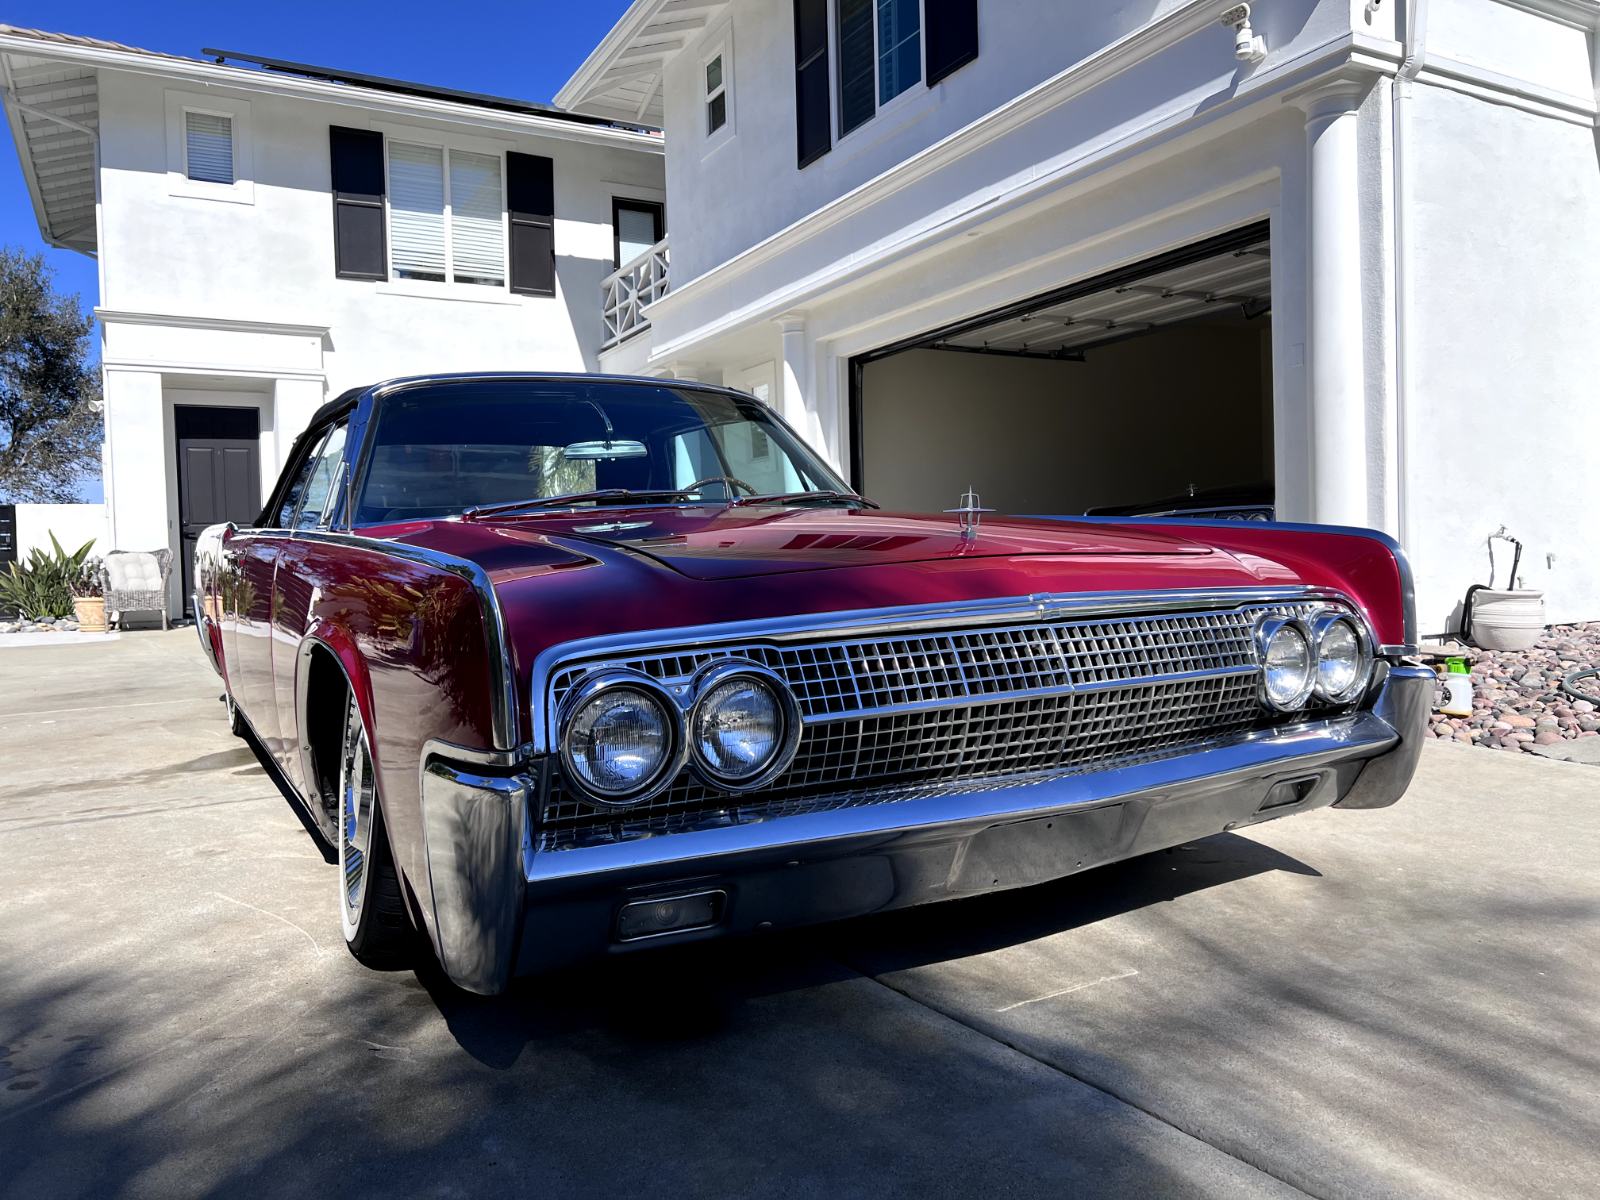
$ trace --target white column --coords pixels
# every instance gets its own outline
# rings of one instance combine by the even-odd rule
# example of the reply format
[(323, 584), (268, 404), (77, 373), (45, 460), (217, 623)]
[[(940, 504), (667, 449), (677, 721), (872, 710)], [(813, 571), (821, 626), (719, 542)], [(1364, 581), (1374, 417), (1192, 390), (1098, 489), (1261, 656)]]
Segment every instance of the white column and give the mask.
[(167, 458), (161, 373), (107, 368), (104, 373), (107, 476), (105, 483), (108, 508), (114, 521), (110, 534), (114, 548), (126, 550), (157, 550), (174, 542), (175, 514), (168, 513)]
[(1360, 212), (1358, 186), (1357, 108), (1367, 85), (1352, 81), (1338, 81), (1300, 100), (1307, 114), (1309, 153), (1310, 304), (1309, 371), (1313, 466), (1312, 519), (1318, 523), (1364, 526), (1368, 524)]
[(783, 374), (778, 409), (784, 418), (817, 452), (826, 456), (827, 450), (817, 406), (816, 391), (812, 377), (812, 356), (807, 342), (805, 314), (795, 313), (778, 318), (783, 344)]

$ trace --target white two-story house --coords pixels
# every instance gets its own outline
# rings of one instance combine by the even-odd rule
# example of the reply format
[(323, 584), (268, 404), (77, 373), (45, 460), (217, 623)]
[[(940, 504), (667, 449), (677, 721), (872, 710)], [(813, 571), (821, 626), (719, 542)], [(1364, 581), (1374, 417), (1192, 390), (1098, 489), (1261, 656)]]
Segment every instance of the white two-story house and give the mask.
[(182, 564), (170, 593), (174, 616), (188, 593), (186, 544), (209, 522), (254, 519), (295, 438), (318, 407), (349, 388), (412, 373), (486, 369), (595, 370), (605, 330), (596, 297), (602, 278), (662, 236), (664, 188), (661, 137), (638, 123), (562, 113), (544, 106), (266, 60), (196, 61), (75, 37), (0, 27), (0, 73), (5, 109), (44, 239), (98, 258), (106, 437), (103, 469), (112, 547), (126, 549), (170, 548)]
[(1520, 575), (1547, 595), (1550, 620), (1600, 618), (1600, 542), (1578, 499), (1600, 437), (1600, 170), (1596, 156), (1595, 0), (1106, 0), (637, 0), (555, 99), (574, 112), (663, 125), (671, 235), (607, 281), (605, 369), (722, 381), (767, 397), (867, 494), (891, 507), (949, 509), (970, 484), (988, 505), (1014, 513), (1063, 514), (1257, 481), (1274, 486), (1279, 519), (1377, 527), (1399, 538), (1412, 557), (1423, 633), (1445, 630), (1467, 585), (1488, 580), (1487, 537), (1503, 524), (1526, 544)]

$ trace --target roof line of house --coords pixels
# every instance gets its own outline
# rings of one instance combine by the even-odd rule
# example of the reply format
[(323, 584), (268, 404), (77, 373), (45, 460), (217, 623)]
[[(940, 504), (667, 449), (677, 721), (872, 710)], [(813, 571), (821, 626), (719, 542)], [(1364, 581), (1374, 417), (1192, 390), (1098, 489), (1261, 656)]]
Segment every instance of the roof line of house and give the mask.
[(610, 64), (669, 0), (635, 0), (632, 4), (557, 93), (555, 99), (557, 104), (570, 107)]
[(646, 133), (660, 133), (658, 127), (574, 112), (552, 105), (401, 80), (271, 58), (247, 55), (207, 47), (201, 51), (220, 65), (229, 59), (258, 66), (270, 71), (371, 88), (395, 93), (458, 101), (479, 106), (516, 112), (537, 114), (585, 125), (608, 126)]
[(322, 100), (398, 114), (468, 122), (594, 144), (619, 145), (661, 152), (662, 136), (657, 132), (575, 122), (550, 113), (516, 111), (438, 94), (383, 89), (367, 83), (342, 83), (275, 71), (251, 70), (127, 47), (99, 40), (0, 26), (0, 52), (48, 60), (70, 62), (235, 89)]

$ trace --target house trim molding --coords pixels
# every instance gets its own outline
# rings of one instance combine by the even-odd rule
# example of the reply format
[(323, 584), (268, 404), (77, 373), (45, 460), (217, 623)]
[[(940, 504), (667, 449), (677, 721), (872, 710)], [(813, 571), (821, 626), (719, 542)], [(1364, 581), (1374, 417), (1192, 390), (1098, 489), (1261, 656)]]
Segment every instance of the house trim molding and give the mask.
[(292, 324), (260, 320), (161, 314), (113, 310), (96, 307), (94, 316), (103, 324), (110, 323), (249, 333), (260, 333), (299, 337), (326, 337), (331, 331), (331, 325)]

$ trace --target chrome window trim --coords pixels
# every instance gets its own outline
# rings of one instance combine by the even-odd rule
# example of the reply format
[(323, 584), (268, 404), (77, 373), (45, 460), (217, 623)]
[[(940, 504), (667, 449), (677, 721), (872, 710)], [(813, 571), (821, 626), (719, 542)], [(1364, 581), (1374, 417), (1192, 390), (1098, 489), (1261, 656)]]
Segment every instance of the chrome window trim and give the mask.
[(549, 647), (538, 655), (531, 670), (529, 694), (531, 751), (535, 754), (549, 753), (559, 735), (549, 703), (549, 683), (556, 673), (585, 660), (603, 660), (690, 645), (699, 650), (735, 642), (762, 640), (777, 643), (859, 635), (871, 636), (959, 626), (967, 628), (996, 624), (1125, 615), (1177, 615), (1185, 612), (1260, 604), (1289, 604), (1320, 600), (1343, 603), (1365, 624), (1365, 615), (1349, 597), (1335, 590), (1296, 585), (1260, 588), (1218, 588), (1148, 591), (1049, 594), (889, 608), (849, 610), (830, 614), (798, 614), (782, 617), (632, 632), (574, 640)]

